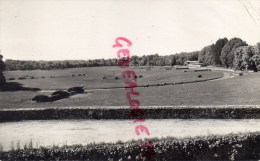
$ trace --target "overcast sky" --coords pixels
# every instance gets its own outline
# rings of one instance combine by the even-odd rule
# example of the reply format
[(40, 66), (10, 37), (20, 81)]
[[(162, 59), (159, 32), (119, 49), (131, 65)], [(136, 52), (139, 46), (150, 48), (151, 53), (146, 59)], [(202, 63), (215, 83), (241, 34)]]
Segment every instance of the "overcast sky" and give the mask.
[(241, 38), (251, 45), (253, 45), (260, 41), (260, 0), (168, 0), (60, 0), (0, 0), (0, 46), (1, 54), (7, 59), (34, 60), (55, 60), (107, 58), (116, 58), (116, 49), (112, 48), (115, 38), (119, 36), (123, 36), (131, 40), (133, 45), (130, 49), (131, 55), (143, 55), (151, 54), (168, 55), (183, 51), (193, 51), (202, 49), (204, 46), (212, 44), (219, 38), (227, 37), (228, 38), (237, 37)]

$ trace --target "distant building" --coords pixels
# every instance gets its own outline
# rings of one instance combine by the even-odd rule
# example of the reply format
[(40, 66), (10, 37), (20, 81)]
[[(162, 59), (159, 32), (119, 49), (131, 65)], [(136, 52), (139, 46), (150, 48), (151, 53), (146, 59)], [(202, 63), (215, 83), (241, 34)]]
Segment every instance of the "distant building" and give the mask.
[(203, 63), (199, 63), (199, 61), (187, 61), (183, 64), (186, 66), (191, 67), (199, 67), (203, 66)]

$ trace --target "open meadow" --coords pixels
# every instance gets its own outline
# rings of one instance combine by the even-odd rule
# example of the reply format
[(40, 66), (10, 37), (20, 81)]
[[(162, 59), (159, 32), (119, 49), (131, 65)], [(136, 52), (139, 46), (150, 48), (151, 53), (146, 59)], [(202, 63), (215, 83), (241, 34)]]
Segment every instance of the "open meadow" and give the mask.
[[(123, 70), (117, 67), (95, 67), (91, 68), (76, 68), (64, 70), (56, 70), (48, 71), (44, 70), (22, 71), (9, 71), (5, 73), (7, 79), (12, 78), (16, 79), (8, 82), (17, 82), (21, 84), (25, 87), (34, 88), (40, 88), (40, 91), (10, 91), (0, 92), (1, 109), (20, 108), (57, 107), (92, 106), (127, 106), (128, 102), (126, 98), (126, 90), (130, 89), (124, 89), (125, 85), (124, 80), (121, 76)], [(138, 97), (142, 106), (193, 105), (256, 105), (260, 103), (259, 95), (260, 89), (260, 73), (244, 73), (242, 77), (236, 73), (224, 71), (202, 71), (194, 72), (194, 69), (187, 69), (175, 70), (177, 69), (166, 70), (162, 67), (154, 67), (149, 70), (145, 67), (131, 67), (137, 73), (137, 85), (142, 87), (134, 89), (141, 93)], [(40, 103), (32, 102), (31, 98), (38, 94), (51, 94), (55, 89), (64, 90), (76, 86), (85, 86), (85, 92), (82, 94), (78, 94), (65, 99), (52, 102), (44, 102)], [(24, 77), (24, 80), (18, 80), (19, 77)], [(209, 79), (216, 79), (214, 80), (205, 81)]]

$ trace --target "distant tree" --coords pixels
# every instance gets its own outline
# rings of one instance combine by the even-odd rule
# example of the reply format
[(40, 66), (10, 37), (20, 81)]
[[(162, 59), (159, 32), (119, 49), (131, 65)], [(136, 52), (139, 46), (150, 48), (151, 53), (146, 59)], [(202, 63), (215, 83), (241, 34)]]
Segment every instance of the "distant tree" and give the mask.
[(212, 47), (212, 53), (213, 51), (212, 57), (212, 61), (211, 59), (212, 65), (220, 65), (222, 64), (220, 58), (222, 49), (226, 44), (228, 41), (228, 39), (227, 38), (223, 38), (216, 41), (216, 42)]
[(253, 49), (252, 51), (253, 47), (251, 46), (241, 46), (237, 48), (234, 53), (235, 54), (234, 65), (235, 69), (241, 70), (250, 69), (255, 70), (256, 66), (255, 68), (255, 63), (253, 59)]
[(256, 67), (259, 72), (260, 68), (260, 42), (256, 44), (253, 48), (253, 54), (254, 54), (252, 58), (255, 63)]
[(2, 59), (3, 59), (3, 57), (0, 53), (0, 89), (3, 88), (6, 83), (6, 79), (4, 75), (3, 74), (4, 71), (6, 66), (5, 65)]
[(200, 63), (203, 63), (207, 65), (212, 65), (213, 53), (212, 51), (213, 45), (214, 44), (207, 46), (202, 49), (199, 53), (199, 59), (198, 59)]
[(235, 55), (235, 53), (234, 55), (236, 49), (241, 46), (247, 46), (247, 43), (238, 38), (234, 38), (230, 40), (229, 40), (223, 48), (222, 47), (221, 55), (220, 59), (222, 64), (223, 65), (228, 68), (229, 67), (233, 67), (233, 63)]

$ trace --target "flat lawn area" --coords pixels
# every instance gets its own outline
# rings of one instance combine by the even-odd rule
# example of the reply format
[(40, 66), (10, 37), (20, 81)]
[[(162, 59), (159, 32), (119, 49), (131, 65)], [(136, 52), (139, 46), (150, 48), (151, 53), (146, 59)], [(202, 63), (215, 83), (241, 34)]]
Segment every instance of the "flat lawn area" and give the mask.
[[(48, 71), (44, 70), (22, 71), (10, 71), (5, 74), (6, 78), (13, 78), (17, 79), (12, 82), (17, 82), (23, 84), (24, 87), (28, 87), (39, 88), (43, 90), (56, 89), (66, 89), (75, 86), (84, 85), (86, 89), (100, 88), (121, 87), (125, 87), (124, 80), (120, 74), (127, 69), (122, 69), (118, 67), (94, 67), (90, 68), (77, 68), (62, 70), (56, 70)], [(136, 72), (138, 81), (138, 85), (153, 84), (169, 82), (178, 82), (185, 81), (200, 80), (219, 77), (223, 74), (219, 72), (204, 71), (202, 72), (192, 72), (195, 70), (185, 70), (188, 72), (184, 72), (184, 70), (165, 70), (159, 67), (155, 67), (148, 71), (144, 68), (140, 67), (133, 67), (129, 70), (132, 70)], [(26, 80), (17, 80), (18, 77), (26, 77)], [(198, 78), (198, 74), (202, 74), (202, 78)], [(139, 78), (140, 74), (144, 77)], [(120, 78), (116, 80), (115, 77)], [(33, 75), (34, 79), (31, 79)], [(80, 74), (83, 76), (78, 76)], [(37, 77), (39, 79), (35, 79)], [(104, 79), (102, 78), (107, 77)], [(74, 77), (71, 76), (74, 75)]]
[[(60, 100), (55, 102), (39, 103), (31, 102), (30, 99), (37, 94), (42, 93), (49, 94), (50, 92), (42, 91), (38, 92), (28, 91), (6, 92), (0, 92), (1, 109), (16, 108), (49, 107), (80, 106), (125, 106), (129, 105), (126, 96), (127, 89), (88, 90), (92, 88), (100, 88), (125, 86), (124, 81), (121, 77), (122, 70), (116, 67), (100, 67), (98, 68), (83, 68), (54, 71), (28, 71), (16, 72), (18, 71), (9, 72), (5, 74), (7, 78), (11, 77), (26, 76), (45, 76), (45, 79), (40, 78), (36, 79), (22, 80), (15, 80), (15, 81), (23, 84), (27, 87), (37, 87), (44, 90), (53, 89), (66, 89), (73, 86), (84, 85), (87, 93), (75, 95), (67, 99)], [(155, 87), (141, 88), (137, 88), (134, 90), (140, 92), (140, 96), (136, 97), (132, 97), (140, 100), (142, 106), (179, 105), (260, 105), (260, 99), (259, 95), (260, 91), (260, 73), (249, 73), (249, 74), (229, 79), (203, 82), (197, 83), (183, 84)], [(203, 79), (219, 77), (223, 75), (223, 73), (214, 71), (200, 72), (194, 72), (191, 70), (186, 70), (189, 72), (183, 72), (183, 70), (166, 70), (156, 67), (149, 71), (139, 68), (132, 69), (139, 75), (143, 75), (143, 78), (138, 78), (138, 85), (187, 81)], [(85, 74), (85, 76), (79, 77), (72, 77), (72, 74)], [(119, 80), (114, 80), (115, 76), (119, 76)], [(107, 79), (103, 80), (103, 76), (107, 76)], [(201, 74), (202, 78), (196, 77)], [(49, 77), (54, 76), (54, 78)]]

